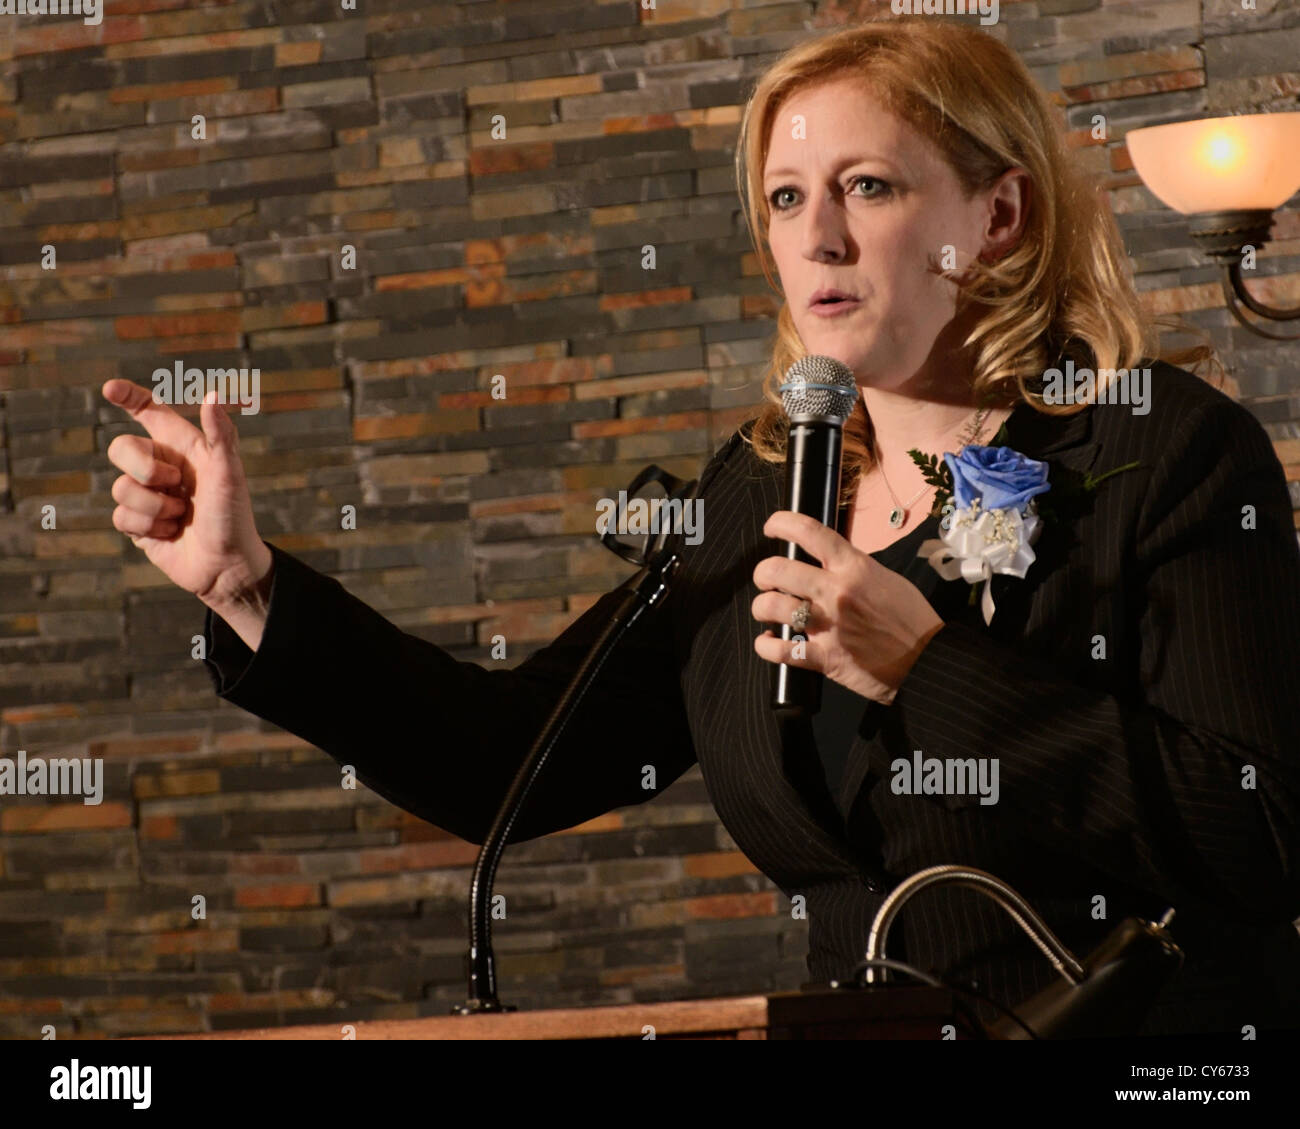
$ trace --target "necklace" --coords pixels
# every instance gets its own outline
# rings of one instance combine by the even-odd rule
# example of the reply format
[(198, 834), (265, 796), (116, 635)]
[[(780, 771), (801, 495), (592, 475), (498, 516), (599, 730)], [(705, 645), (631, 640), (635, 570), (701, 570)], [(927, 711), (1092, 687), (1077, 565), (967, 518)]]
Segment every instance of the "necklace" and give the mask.
[[(879, 453), (876, 450), (876, 464), (894, 505), (888, 516), (888, 524), (895, 529), (901, 528), (906, 523), (910, 507), (925, 493), (932, 488), (932, 484), (925, 484), (918, 493), (904, 505), (900, 504), (887, 479)], [(984, 420), (988, 413), (988, 408), (982, 408), (977, 413), (969, 431), (973, 427), (973, 434), (962, 442), (959, 447), (974, 443), (982, 434)]]
[(910, 507), (930, 488), (929, 484), (924, 485), (918, 493), (904, 505), (901, 505), (884, 477), (883, 465), (881, 465), (881, 474), (886, 486), (894, 503), (894, 507), (890, 512), (888, 518), (889, 525), (895, 529), (900, 528), (905, 524)]

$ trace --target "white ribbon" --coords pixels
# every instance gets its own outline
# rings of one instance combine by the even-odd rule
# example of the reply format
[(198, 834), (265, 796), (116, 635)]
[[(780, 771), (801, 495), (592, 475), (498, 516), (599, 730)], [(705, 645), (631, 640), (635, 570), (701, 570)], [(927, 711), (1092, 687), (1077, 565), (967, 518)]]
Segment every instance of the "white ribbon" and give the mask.
[(980, 511), (977, 498), (971, 506), (955, 510), (941, 539), (927, 539), (919, 547), (916, 555), (928, 557), (931, 565), (945, 581), (961, 577), (973, 584), (984, 581), (981, 608), (985, 624), (989, 624), (995, 611), (990, 582), (993, 574), (1006, 574), (1023, 578), (1029, 566), (1036, 558), (1031, 546), (1041, 532), (1039, 519), (1031, 501), (1024, 515), (1011, 508)]

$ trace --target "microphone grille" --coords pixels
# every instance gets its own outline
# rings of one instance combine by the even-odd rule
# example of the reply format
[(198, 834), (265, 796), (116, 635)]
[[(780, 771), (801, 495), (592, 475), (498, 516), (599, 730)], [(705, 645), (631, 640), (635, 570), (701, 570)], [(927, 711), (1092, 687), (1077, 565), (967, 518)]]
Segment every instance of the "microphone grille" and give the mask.
[(807, 355), (792, 363), (779, 390), (786, 414), (792, 420), (800, 418), (831, 422), (842, 425), (852, 413), (858, 394), (857, 384), (851, 369), (836, 359), (820, 355)]

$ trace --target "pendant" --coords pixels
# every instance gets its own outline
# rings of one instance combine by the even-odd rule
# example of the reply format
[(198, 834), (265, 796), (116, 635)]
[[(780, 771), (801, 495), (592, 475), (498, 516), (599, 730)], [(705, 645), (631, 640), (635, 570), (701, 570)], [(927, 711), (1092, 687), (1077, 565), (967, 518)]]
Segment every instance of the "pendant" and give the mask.
[(906, 515), (903, 508), (897, 506), (890, 512), (888, 520), (890, 526), (896, 529), (901, 527), (904, 523)]

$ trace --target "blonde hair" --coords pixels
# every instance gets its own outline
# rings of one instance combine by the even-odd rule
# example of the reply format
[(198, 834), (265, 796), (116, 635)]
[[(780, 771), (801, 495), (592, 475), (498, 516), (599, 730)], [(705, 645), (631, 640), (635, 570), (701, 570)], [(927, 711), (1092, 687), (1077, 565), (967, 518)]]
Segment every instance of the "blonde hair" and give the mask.
[[(767, 281), (779, 292), (766, 235), (771, 208), (761, 188), (773, 121), (785, 99), (804, 87), (844, 78), (859, 78), (884, 107), (934, 143), (969, 199), (1013, 167), (1025, 169), (1031, 182), (1024, 232), (1017, 245), (996, 263), (975, 262), (958, 272), (940, 271), (958, 286), (957, 311), (974, 302), (984, 307), (964, 343), (973, 358), (973, 390), (976, 402), (1006, 405), (1018, 398), (1049, 414), (1072, 415), (1086, 404), (1049, 405), (1025, 383), (1068, 358), (1097, 372), (1100, 398), (1102, 369), (1130, 369), (1149, 356), (1177, 364), (1209, 363), (1220, 377), (1223, 371), (1206, 336), (1176, 318), (1149, 316), (1140, 305), (1119, 230), (1101, 190), (1067, 151), (1053, 106), (1017, 55), (1000, 41), (972, 27), (926, 15), (871, 20), (805, 43), (785, 53), (761, 77), (744, 109), (736, 155), (736, 173), (743, 211)], [(791, 364), (805, 354), (787, 303), (783, 302), (777, 318), (776, 339), (763, 387), (765, 405), (744, 438), (760, 458), (770, 462), (784, 461), (788, 426), (777, 388)], [(859, 477), (873, 466), (871, 423), (861, 403), (845, 425), (841, 504), (848, 504)], [(1159, 326), (1191, 332), (1203, 344), (1161, 355)]]

